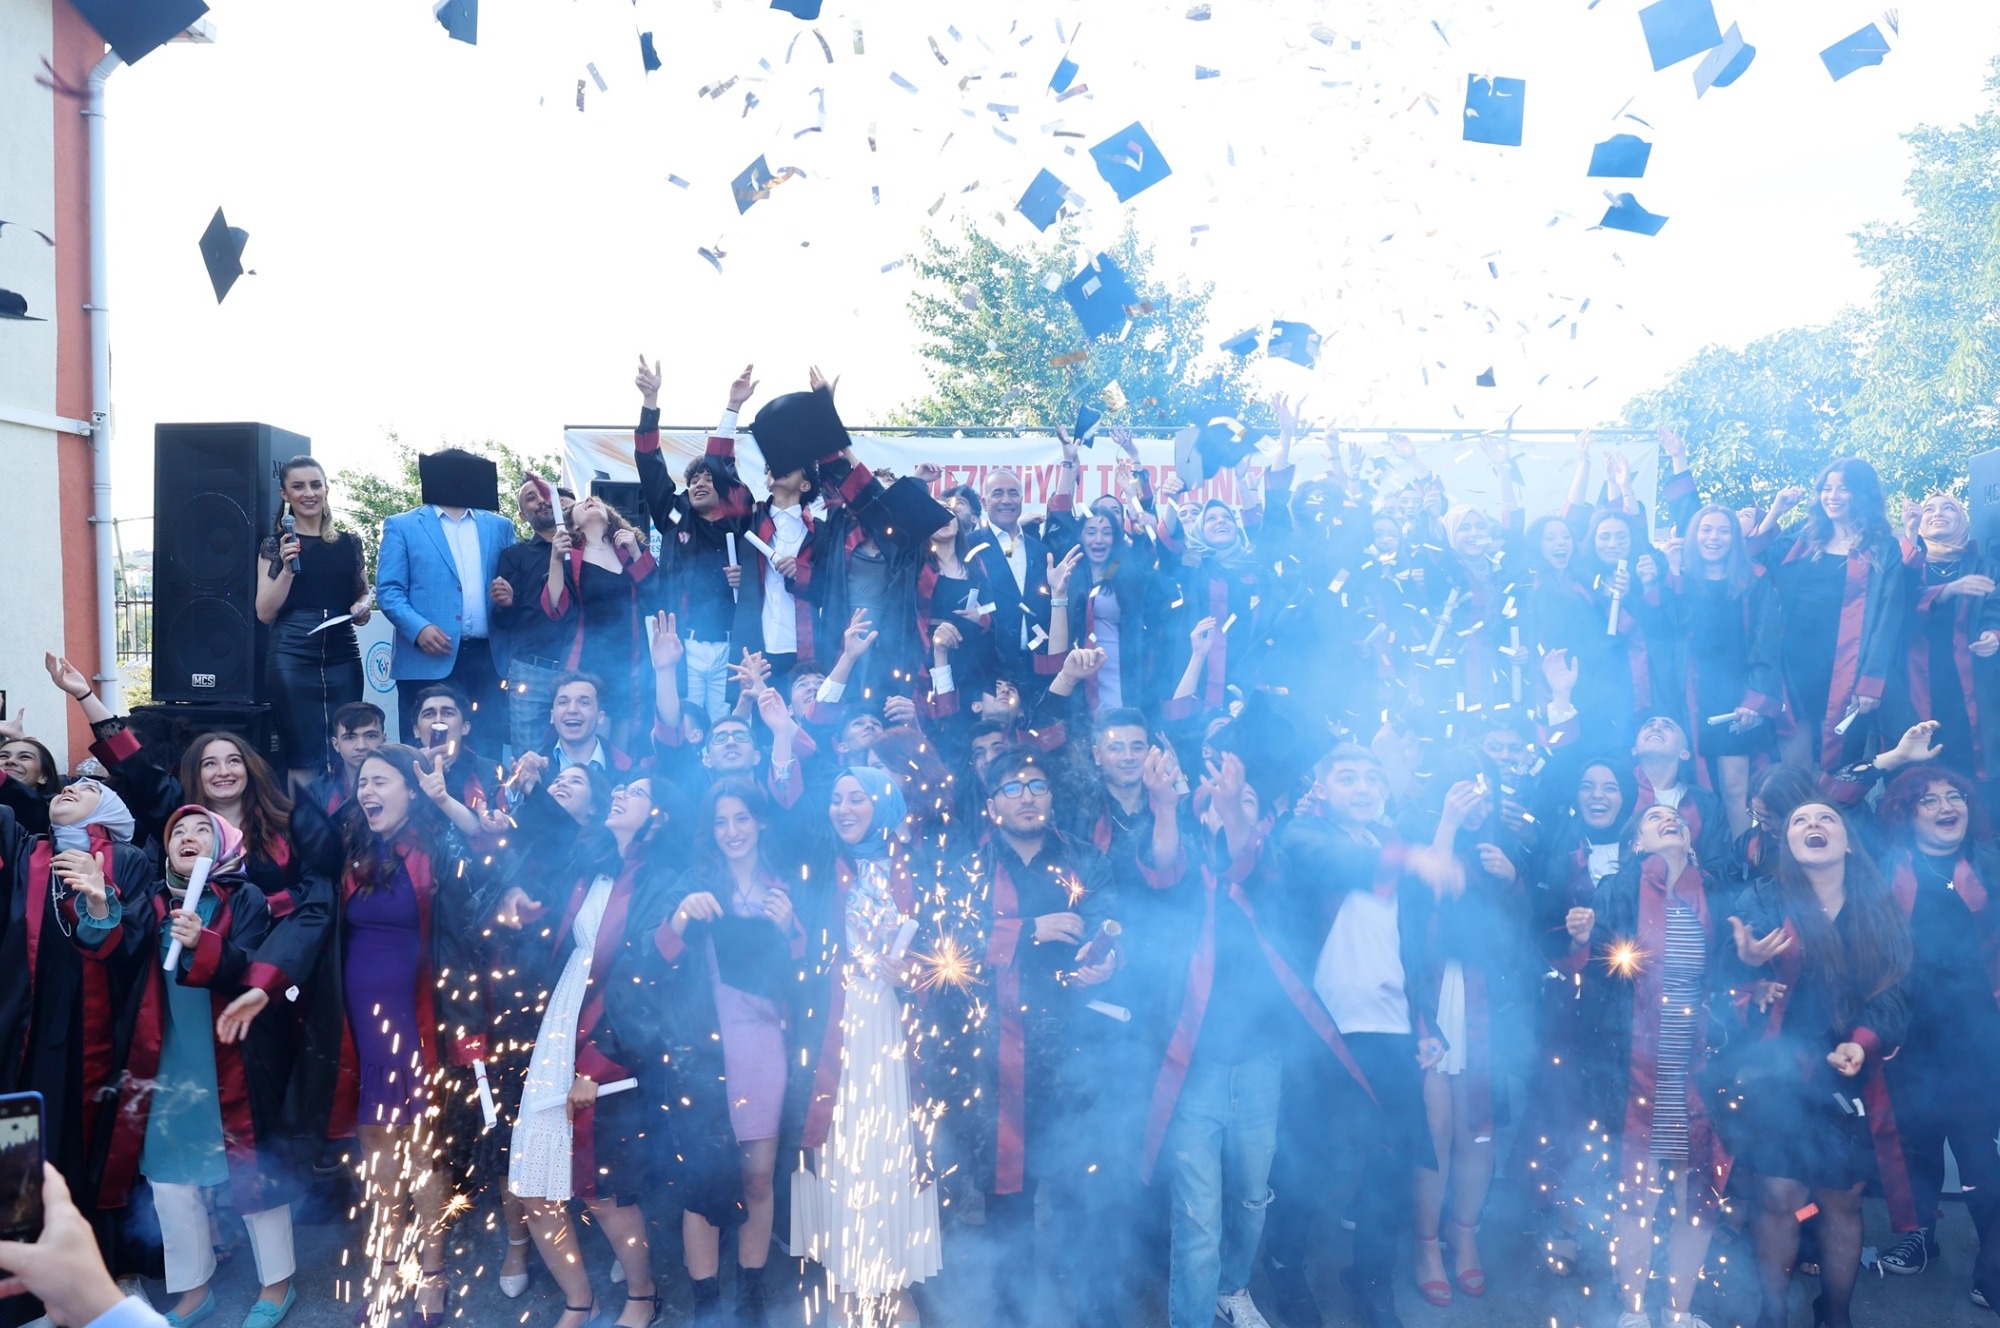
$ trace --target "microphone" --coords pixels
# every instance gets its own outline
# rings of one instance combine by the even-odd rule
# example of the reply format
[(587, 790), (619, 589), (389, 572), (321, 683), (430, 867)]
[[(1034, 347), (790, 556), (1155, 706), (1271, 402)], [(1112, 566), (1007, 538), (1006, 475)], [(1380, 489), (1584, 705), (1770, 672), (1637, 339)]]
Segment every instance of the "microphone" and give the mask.
[[(288, 511), (281, 517), (281, 525), (285, 535), (289, 537), (296, 537), (296, 522), (293, 515)], [(288, 561), (290, 570), (296, 577), (300, 572), (300, 558), (295, 554)]]

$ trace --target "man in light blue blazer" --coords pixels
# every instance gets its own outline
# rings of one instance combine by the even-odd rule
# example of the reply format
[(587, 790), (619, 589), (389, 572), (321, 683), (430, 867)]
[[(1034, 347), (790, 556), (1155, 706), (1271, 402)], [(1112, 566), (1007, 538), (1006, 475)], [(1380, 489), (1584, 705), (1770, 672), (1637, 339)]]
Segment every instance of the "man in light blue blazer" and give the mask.
[(473, 703), (473, 742), (497, 754), (508, 737), (507, 710), (501, 670), (509, 656), (504, 631), (489, 601), (489, 587), (495, 576), (501, 551), (516, 540), (512, 522), (495, 512), (428, 504), (385, 520), (378, 557), (377, 602), (396, 629), (392, 669), (397, 685), (405, 741), (421, 741), (412, 731), (416, 693), (439, 680), (455, 683)]

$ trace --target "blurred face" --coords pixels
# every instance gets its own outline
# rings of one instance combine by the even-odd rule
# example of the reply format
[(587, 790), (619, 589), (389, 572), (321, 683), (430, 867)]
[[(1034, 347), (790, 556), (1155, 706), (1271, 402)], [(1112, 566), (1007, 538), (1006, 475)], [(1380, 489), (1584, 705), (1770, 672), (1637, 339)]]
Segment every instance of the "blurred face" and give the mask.
[(1384, 516), (1373, 519), (1372, 526), (1372, 546), (1378, 556), (1392, 556), (1399, 551), (1401, 540), (1400, 524), (1392, 518)]
[(410, 784), (395, 765), (379, 757), (371, 757), (363, 761), (357, 779), (355, 799), (372, 833), (386, 837), (398, 833), (407, 822), (419, 791)]
[(1837, 470), (1828, 473), (1817, 494), (1821, 510), (1830, 521), (1841, 522), (1847, 520), (1851, 510), (1852, 496), (1842, 473)]
[(1564, 521), (1550, 521), (1542, 529), (1540, 540), (1540, 552), (1545, 561), (1551, 566), (1559, 570), (1568, 569), (1574, 549), (1574, 535)]
[(1787, 822), (1787, 840), (1792, 857), (1803, 866), (1810, 868), (1840, 863), (1848, 851), (1847, 831), (1840, 815), (1832, 806), (1822, 803), (1806, 803), (1795, 810)]
[(1226, 508), (1217, 504), (1209, 504), (1202, 509), (1201, 528), (1204, 541), (1213, 549), (1221, 550), (1233, 547), (1239, 536), (1238, 526), (1232, 513)]
[(1096, 767), (1108, 786), (1120, 789), (1131, 789), (1139, 784), (1141, 771), (1149, 746), (1146, 730), (1138, 725), (1112, 727), (1099, 734), (1093, 744), (1093, 757)]
[(1917, 846), (1922, 852), (1940, 856), (1956, 852), (1964, 841), (1969, 823), (1968, 807), (1964, 795), (1947, 780), (1938, 779), (1930, 782), (1926, 790), (1916, 801), (1912, 828)]
[(43, 767), (39, 751), (31, 742), (17, 740), (0, 745), (0, 768), (10, 778), (32, 786), (40, 782), (48, 773)]
[(600, 704), (595, 686), (587, 682), (571, 681), (557, 690), (552, 701), (551, 719), (558, 735), (563, 741), (574, 744), (586, 741), (597, 733), (601, 718)]
[(583, 767), (571, 765), (549, 783), (549, 796), (567, 813), (581, 824), (592, 812), (592, 792), (590, 780)]
[(214, 856), (216, 846), (214, 826), (208, 816), (190, 813), (182, 816), (176, 821), (167, 845), (168, 858), (173, 870), (184, 879), (191, 874), (198, 858)]
[(227, 803), (241, 798), (247, 788), (249, 777), (244, 755), (234, 742), (218, 739), (210, 742), (203, 751), (200, 761), (199, 774), (202, 795), (209, 804)]
[(1577, 806), (1580, 817), (1589, 829), (1600, 832), (1611, 830), (1623, 814), (1623, 791), (1614, 773), (1602, 764), (1587, 767), (1580, 778), (1577, 794)]
[(859, 844), (869, 833), (873, 825), (874, 802), (858, 781), (847, 774), (836, 780), (832, 791), (829, 807), (829, 817), (836, 835), (843, 844), (851, 845)]
[(754, 744), (748, 726), (738, 720), (726, 720), (715, 725), (711, 731), (703, 758), (710, 769), (720, 772), (734, 772), (751, 770), (757, 763), (759, 754)]
[(1023, 498), (1020, 477), (1012, 472), (1002, 470), (989, 476), (983, 496), (989, 520), (1002, 530), (1013, 531), (1017, 526), (1021, 514)]
[(1006, 746), (1004, 735), (998, 734), (985, 734), (974, 738), (972, 746), (972, 761), (975, 773), (982, 777), (993, 760)]
[(1686, 735), (1675, 721), (1664, 716), (1652, 716), (1642, 724), (1633, 747), (1633, 754), (1643, 759), (1647, 757), (1671, 757), (1684, 760), (1689, 756)]
[(356, 771), (369, 754), (383, 746), (386, 739), (381, 723), (370, 720), (355, 729), (342, 728), (337, 731), (333, 740), (333, 746), (348, 771)]
[(1606, 520), (1600, 522), (1592, 533), (1593, 550), (1598, 560), (1609, 565), (1630, 557), (1632, 545), (1631, 529), (1622, 520)]
[(653, 813), (649, 780), (634, 780), (613, 790), (604, 824), (612, 834), (628, 840), (641, 832)]
[(1702, 515), (1693, 532), (1695, 547), (1699, 557), (1706, 563), (1720, 564), (1727, 558), (1738, 537), (1737, 521), (1724, 513), (1713, 512)]
[(782, 475), (773, 474), (767, 466), (765, 473), (767, 486), (773, 496), (781, 499), (781, 505), (792, 505), (797, 503), (811, 487), (802, 469)]
[(1671, 848), (1684, 849), (1688, 847), (1686, 824), (1675, 809), (1657, 805), (1648, 809), (1641, 817), (1634, 846), (1637, 851), (1655, 853)]
[(93, 781), (84, 780), (69, 784), (51, 800), (49, 815), (53, 825), (66, 826), (81, 824), (97, 810), (101, 800), (102, 788)]
[(1919, 532), (1923, 538), (1947, 545), (1955, 545), (1963, 542), (1968, 532), (1969, 522), (1964, 506), (1950, 495), (1934, 494), (1925, 499), (1921, 508)]
[(1094, 515), (1086, 520), (1081, 531), (1080, 540), (1086, 559), (1094, 566), (1102, 566), (1109, 561), (1115, 542), (1113, 523), (1107, 518)]
[(885, 730), (880, 720), (872, 714), (861, 714), (850, 719), (843, 727), (835, 747), (841, 754), (852, 755), (871, 750)]
[(989, 815), (1002, 832), (1024, 837), (1037, 837), (1047, 829), (1052, 808), (1052, 787), (1046, 773), (1038, 767), (1031, 766), (1007, 775), (986, 803)]
[(1359, 827), (1381, 821), (1386, 808), (1387, 788), (1379, 767), (1373, 761), (1337, 761), (1315, 782), (1314, 795), (1328, 818), (1348, 826)]
[(1528, 752), (1527, 744), (1520, 735), (1509, 729), (1491, 729), (1481, 737), (1481, 750), (1505, 773), (1517, 772), (1526, 765)]
[(532, 483), (524, 483), (517, 492), (517, 506), (524, 521), (533, 529), (539, 532), (553, 529), (556, 522), (553, 505), (542, 497), (539, 487)]
[(327, 482), (323, 473), (316, 466), (301, 466), (286, 472), (283, 483), (284, 497), (295, 517), (316, 519), (325, 513), (327, 501)]
[(1492, 545), (1492, 525), (1482, 513), (1472, 512), (1460, 521), (1451, 537), (1452, 547), (1456, 553), (1468, 558), (1481, 557), (1488, 553)]
[(717, 801), (714, 814), (713, 829), (716, 844), (726, 861), (735, 864), (754, 858), (757, 851), (761, 827), (742, 800), (734, 797), (723, 797)]

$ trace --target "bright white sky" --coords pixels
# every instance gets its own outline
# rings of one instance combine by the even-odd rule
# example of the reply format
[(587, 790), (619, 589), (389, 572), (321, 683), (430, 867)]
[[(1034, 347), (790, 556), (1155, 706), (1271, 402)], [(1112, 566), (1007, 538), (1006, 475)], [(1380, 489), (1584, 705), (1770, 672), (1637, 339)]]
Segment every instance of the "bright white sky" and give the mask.
[[(1868, 293), (1848, 235), (1865, 221), (1901, 217), (1908, 128), (1965, 121), (1982, 105), (1987, 62), (2000, 47), (2000, 4), (1923, 0), (1902, 6), (1887, 62), (1833, 83), (1816, 53), (1881, 14), (1849, 0), (1717, 0), (1723, 28), (1738, 20), (1759, 55), (1738, 84), (1695, 99), (1692, 61), (1652, 72), (1633, 0), (1213, 0), (1210, 22), (1186, 20), (1187, 0), (830, 0), (814, 25), (748, 0), (483, 0), (478, 47), (448, 41), (423, 0), (344, 0), (338, 5), (214, 0), (215, 46), (165, 48), (111, 81), (111, 246), (120, 515), (149, 512), (154, 422), (259, 418), (308, 435), (331, 468), (380, 462), (387, 429), (424, 444), (487, 436), (555, 452), (562, 426), (632, 419), (637, 351), (666, 359), (669, 422), (710, 421), (735, 370), (755, 359), (767, 393), (803, 386), (808, 362), (838, 374), (848, 422), (873, 421), (924, 387), (904, 309), (909, 271), (881, 269), (914, 250), (920, 227), (972, 220), (1009, 238), (1034, 234), (1012, 205), (1041, 166), (1087, 197), (1086, 236), (1115, 236), (1124, 213), (1087, 158), (1088, 145), (1141, 120), (1175, 173), (1130, 203), (1169, 283), (1214, 280), (1213, 340), (1267, 317), (1311, 321), (1327, 338), (1318, 371), (1271, 364), (1261, 377), (1347, 425), (1579, 425), (1604, 421), (1710, 341), (1740, 344), (1781, 327), (1816, 321)], [(1527, 79), (1526, 140), (1518, 150), (1460, 142), (1460, 109), (1469, 72)], [(195, 244), (216, 205), (250, 234), (247, 277), (216, 307)], [(1656, 142), (1648, 176), (1635, 182), (1586, 179), (1591, 144), (1623, 129)], [(728, 185), (758, 154), (807, 172), (739, 218)], [(1672, 219), (1656, 238), (1596, 230), (1608, 185)], [(1068, 38), (1088, 93), (1058, 104), (1046, 86)], [(643, 74), (637, 32), (653, 29), (664, 69)], [(720, 274), (695, 251), (723, 250)], [(736, 78), (718, 99), (697, 90)]]

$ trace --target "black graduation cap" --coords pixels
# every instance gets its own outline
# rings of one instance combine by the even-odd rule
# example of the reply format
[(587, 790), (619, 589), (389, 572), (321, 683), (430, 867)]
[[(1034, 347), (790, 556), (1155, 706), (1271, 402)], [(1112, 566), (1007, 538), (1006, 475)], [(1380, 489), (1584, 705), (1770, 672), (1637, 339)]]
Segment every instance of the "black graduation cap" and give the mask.
[(1644, 175), (1649, 159), (1652, 145), (1635, 135), (1621, 133), (1595, 145), (1587, 175), (1594, 177), (1639, 178)]
[(1504, 146), (1520, 146), (1523, 140), (1525, 97), (1525, 81), (1517, 78), (1486, 78), (1469, 74), (1465, 101), (1463, 139), (1467, 141)]
[(1667, 222), (1667, 217), (1649, 212), (1640, 205), (1633, 194), (1621, 193), (1616, 196), (1600, 222), (1601, 227), (1650, 236), (1657, 235)]
[(1048, 170), (1041, 169), (1017, 204), (1017, 210), (1040, 231), (1044, 231), (1060, 217), (1063, 209), (1073, 198), (1072, 192), (1061, 180)]
[(159, 46), (172, 40), (208, 12), (208, 5), (202, 0), (74, 0), (74, 6), (126, 64), (134, 64)]
[(1865, 27), (1833, 44), (1821, 52), (1821, 58), (1832, 78), (1837, 81), (1862, 68), (1881, 65), (1888, 51), (1888, 43), (1877, 24), (1871, 23)]
[(1241, 461), (1253, 453), (1259, 440), (1270, 435), (1270, 429), (1248, 424), (1241, 417), (1240, 407), (1222, 398), (1220, 375), (1210, 378), (1206, 403), (1198, 407), (1193, 422), (1195, 429), (1193, 444), (1204, 478), (1233, 468)]
[(1103, 413), (1083, 403), (1079, 408), (1071, 433), (1073, 440), (1080, 444), (1094, 447), (1094, 438)]
[(1240, 332), (1220, 343), (1219, 349), (1241, 358), (1246, 358), (1260, 349), (1263, 338), (1264, 328), (1260, 325)]
[(1128, 320), (1127, 308), (1138, 303), (1138, 295), (1123, 271), (1109, 255), (1099, 252), (1085, 267), (1062, 288), (1064, 298), (1076, 312), (1086, 334), (1093, 338), (1122, 332)]
[(876, 501), (886, 526), (906, 548), (921, 548), (935, 532), (954, 522), (956, 518), (951, 510), (936, 501), (926, 483), (912, 476), (903, 476), (882, 490)]
[(1709, 51), (1694, 71), (1694, 81), (1698, 99), (1712, 88), (1731, 86), (1747, 69), (1756, 56), (1756, 48), (1743, 40), (1739, 24), (1732, 23), (1721, 44)]
[(1711, 0), (1657, 0), (1638, 11), (1654, 70), (1660, 70), (1720, 45), (1724, 39)]
[(1476, 386), (1487, 388), (1497, 387), (1497, 383), (1494, 368), (1490, 367), (1475, 378)]
[(1288, 793), (1293, 793), (1321, 751), (1312, 738), (1312, 725), (1300, 722), (1302, 717), (1285, 714), (1273, 694), (1260, 689), (1247, 696), (1239, 715), (1214, 736), (1217, 750), (1235, 754), (1244, 763), (1246, 778), (1259, 795), (1266, 816), (1275, 813), (1274, 801)]
[(808, 21), (815, 20), (820, 16), (823, 0), (772, 0), (770, 8), (791, 14), (799, 19)]
[(13, 291), (0, 288), (0, 319), (15, 321), (47, 321), (45, 319), (27, 314), (28, 305), (25, 297)]
[(438, 0), (435, 9), (435, 18), (444, 27), (451, 39), (477, 45), (478, 0)]
[(1269, 354), (1274, 358), (1286, 360), (1310, 369), (1315, 367), (1321, 345), (1321, 335), (1308, 324), (1278, 321), (1274, 324), (1268, 347)]
[(1100, 174), (1112, 187), (1121, 204), (1172, 174), (1171, 167), (1141, 124), (1136, 122), (1092, 147), (1090, 152)]
[(219, 305), (244, 271), (241, 260), (248, 238), (247, 230), (228, 226), (222, 210), (219, 206), (199, 242), (199, 248)]
[(770, 471), (777, 475), (790, 474), (841, 452), (850, 445), (850, 437), (836, 410), (832, 393), (822, 390), (786, 393), (770, 400), (760, 410), (749, 428)]
[(661, 69), (662, 63), (655, 48), (653, 32), (648, 31), (640, 34), (641, 57), (645, 71), (649, 73)]
[(425, 504), (496, 512), (499, 506), (498, 467), (492, 459), (458, 448), (451, 448), (419, 456), (418, 463), (422, 499)]

